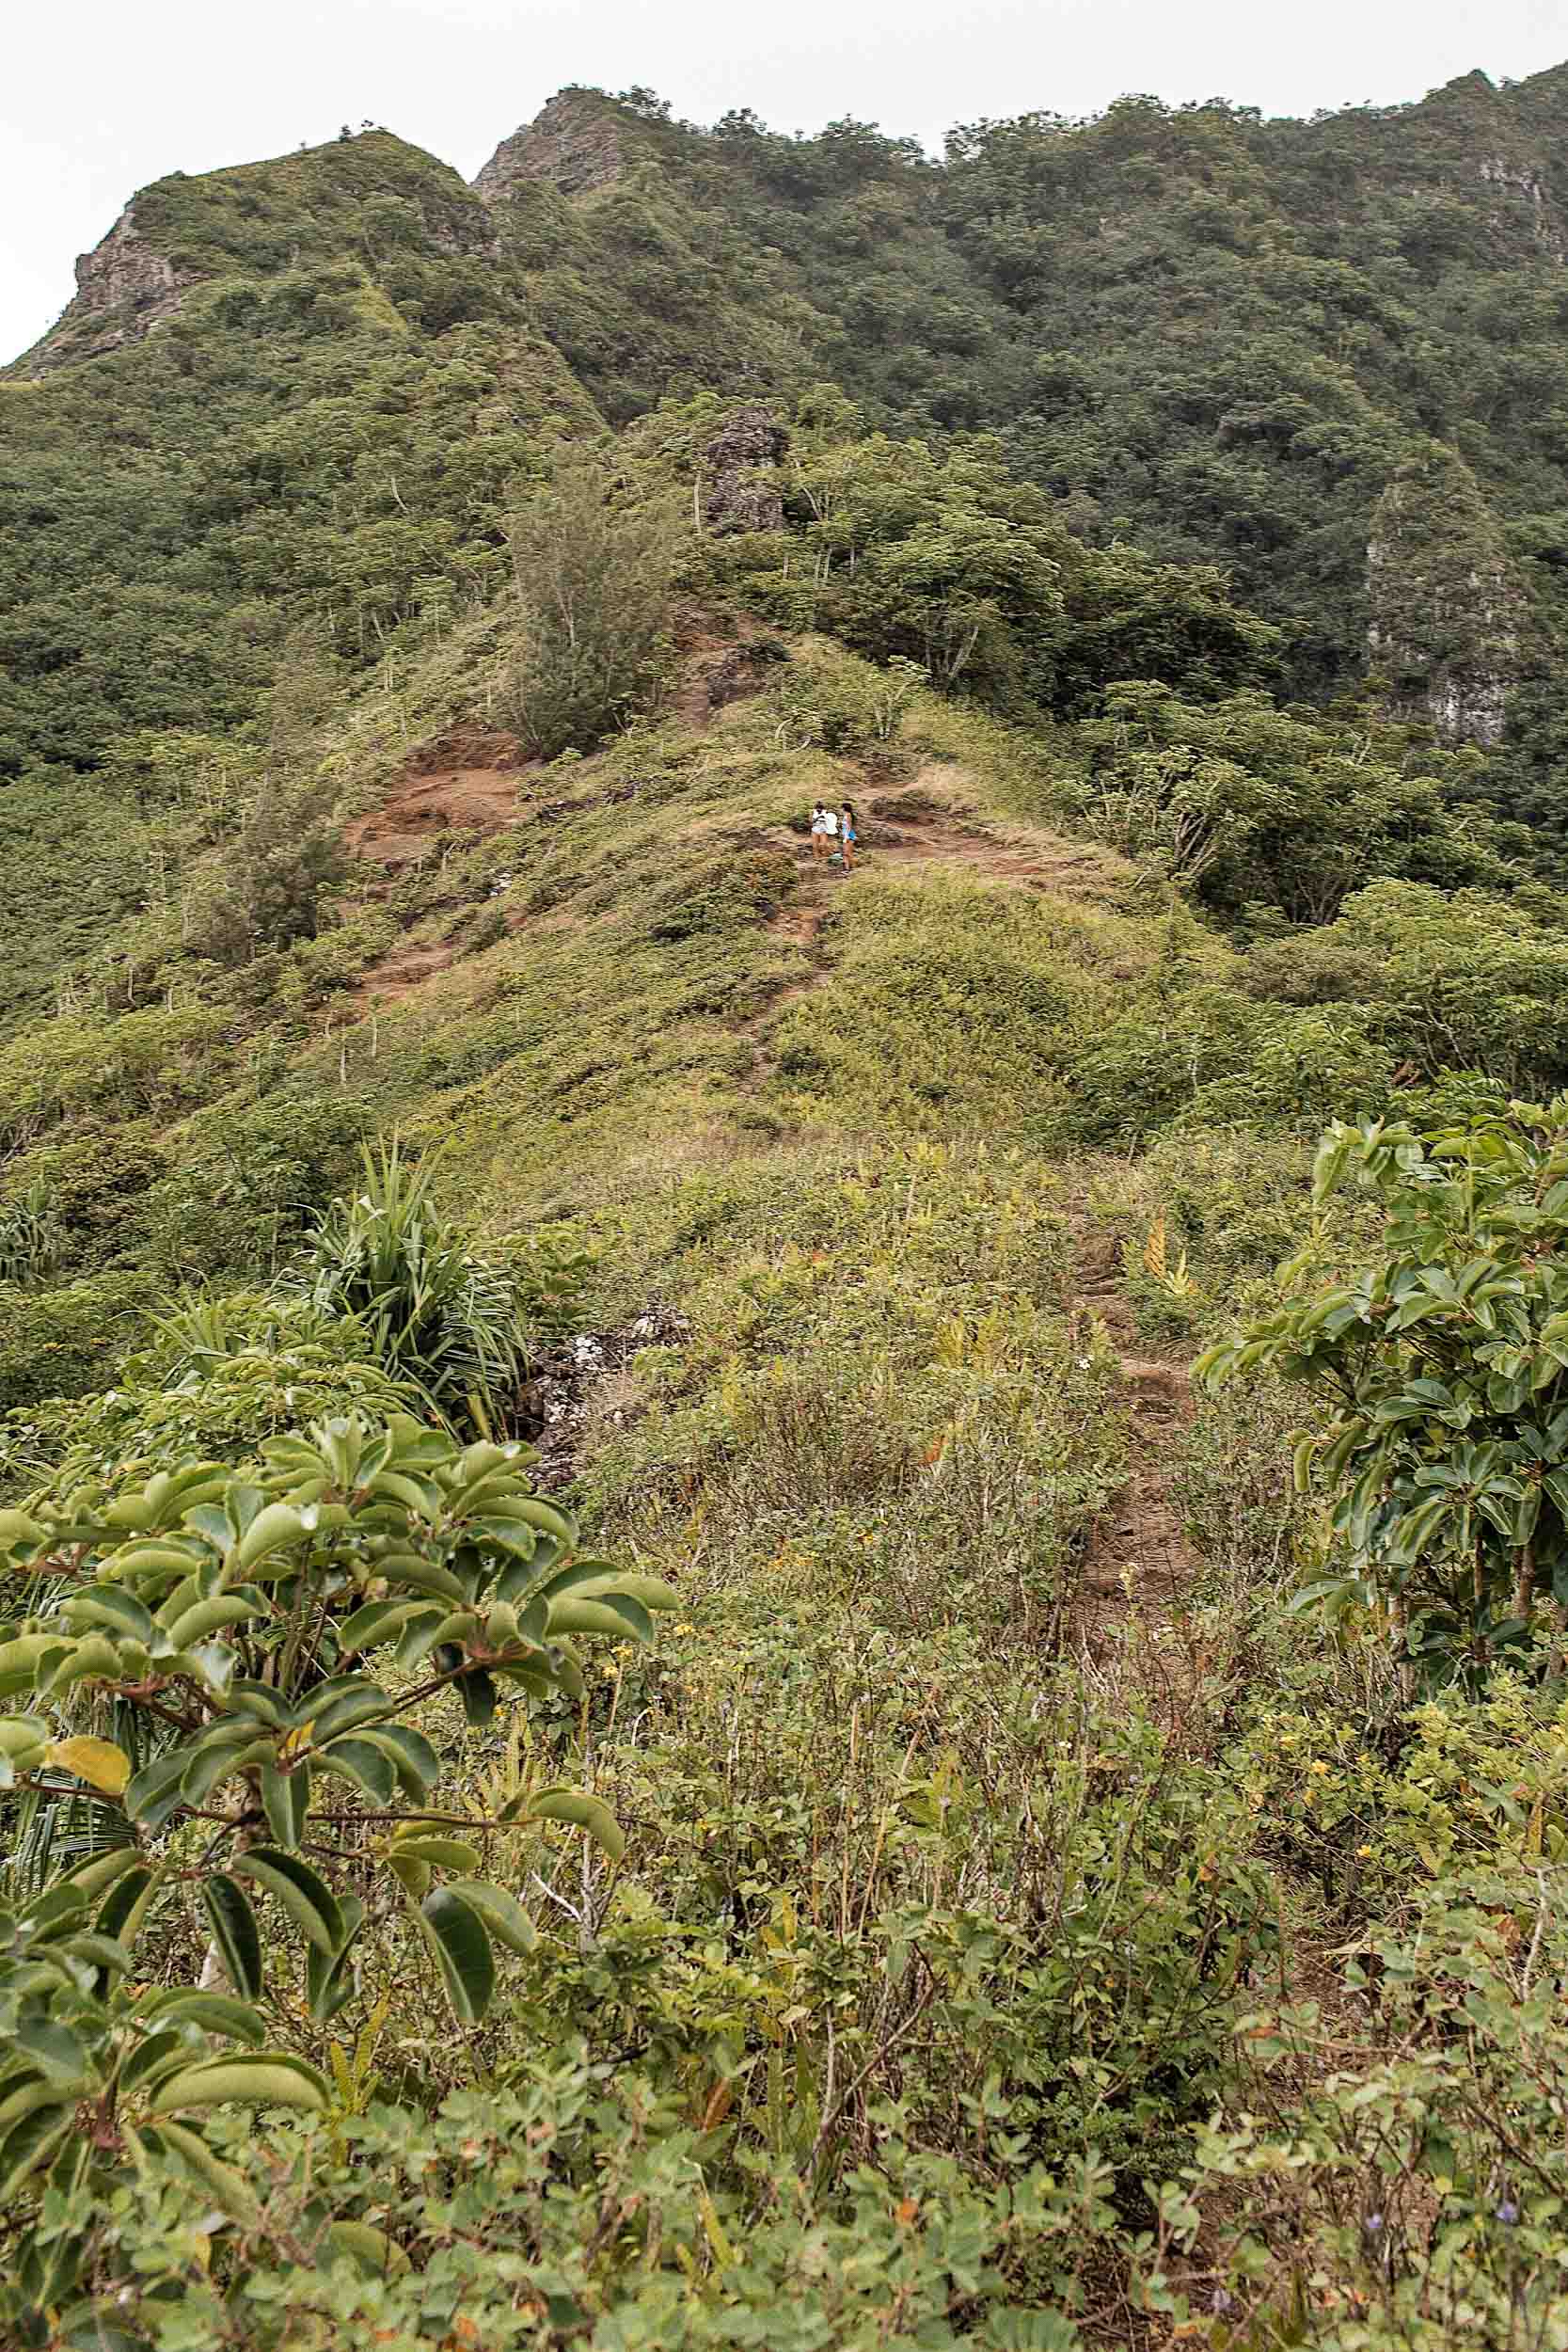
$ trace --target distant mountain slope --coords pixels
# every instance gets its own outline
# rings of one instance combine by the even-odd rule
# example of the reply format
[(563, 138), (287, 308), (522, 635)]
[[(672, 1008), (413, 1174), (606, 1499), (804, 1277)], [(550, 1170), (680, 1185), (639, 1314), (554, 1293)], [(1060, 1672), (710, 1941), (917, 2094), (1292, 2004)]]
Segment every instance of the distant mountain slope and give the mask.
[[(610, 414), (626, 414), (673, 372), (735, 385), (788, 373), (775, 346), (791, 323), (800, 360), (838, 379), (889, 426), (928, 432), (997, 430), (1018, 470), (1066, 499), (1070, 526), (1093, 540), (1126, 534), (1171, 560), (1226, 562), (1243, 599), (1298, 628), (1291, 673), (1299, 692), (1331, 696), (1362, 677), (1371, 637), (1394, 703), (1477, 740), (1496, 737), (1491, 712), (1510, 703), (1513, 793), (1543, 785), (1563, 745), (1554, 703), (1568, 535), (1568, 66), (1500, 90), (1477, 72), (1411, 107), (1354, 110), (1308, 123), (1269, 120), (1218, 103), (1176, 111), (1138, 97), (1085, 124), (1036, 114), (956, 131), (942, 167), (849, 121), (809, 142), (779, 138), (741, 117), (704, 134), (636, 116), (593, 93), (566, 93), (502, 147), (478, 181), (561, 345)], [(1390, 486), (1437, 470), (1445, 487), (1438, 507), (1489, 592), (1460, 614), (1421, 593), (1427, 548), (1396, 575), (1375, 562), (1373, 515)], [(714, 326), (749, 294), (768, 330), (705, 336), (700, 301), (683, 329), (680, 293), (702, 278)]]
[(444, 612), (494, 583), (497, 511), (546, 420), (594, 430), (601, 420), (550, 342), (529, 322), (483, 207), (450, 168), (381, 132), (268, 164), (159, 183), (141, 193), (81, 273), (80, 292), (60, 324), (0, 387), (0, 776), (43, 763), (96, 768), (127, 728), (233, 725), (252, 715), (274, 677), (291, 627), (309, 618), (352, 663), (375, 656), (399, 628)]
[(841, 384), (883, 428), (929, 436), (995, 432), (1016, 470), (1061, 498), (1069, 526), (1093, 543), (1129, 537), (1165, 560), (1223, 562), (1240, 599), (1289, 628), (1288, 686), (1319, 700), (1376, 682), (1388, 706), (1488, 747), (1491, 797), (1553, 831), (1564, 823), (1568, 726), (1557, 680), (1568, 600), (1568, 66), (1501, 89), (1474, 73), (1415, 105), (1277, 122), (1217, 103), (1175, 111), (1137, 97), (1082, 125), (1037, 114), (956, 131), (942, 166), (853, 120), (800, 141), (736, 113), (706, 131), (671, 121), (654, 100), (569, 89), (501, 145), (474, 185), (386, 133), (142, 191), (94, 256), (60, 325), (0, 382), (0, 775), (49, 763), (95, 767), (128, 726), (231, 725), (258, 709), (293, 627), (325, 624), (336, 657), (358, 664), (499, 578), (499, 513), (542, 429), (620, 423), (696, 388), (791, 397), (819, 379)]

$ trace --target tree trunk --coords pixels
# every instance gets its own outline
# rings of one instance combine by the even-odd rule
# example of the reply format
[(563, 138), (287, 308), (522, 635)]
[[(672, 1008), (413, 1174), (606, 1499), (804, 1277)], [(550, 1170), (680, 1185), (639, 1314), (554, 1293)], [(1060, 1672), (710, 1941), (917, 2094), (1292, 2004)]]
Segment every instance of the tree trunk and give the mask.
[(1535, 1548), (1532, 1541), (1523, 1546), (1518, 1555), (1518, 1566), (1513, 1599), (1513, 1613), (1523, 1619), (1528, 1619), (1532, 1609), (1536, 1570)]

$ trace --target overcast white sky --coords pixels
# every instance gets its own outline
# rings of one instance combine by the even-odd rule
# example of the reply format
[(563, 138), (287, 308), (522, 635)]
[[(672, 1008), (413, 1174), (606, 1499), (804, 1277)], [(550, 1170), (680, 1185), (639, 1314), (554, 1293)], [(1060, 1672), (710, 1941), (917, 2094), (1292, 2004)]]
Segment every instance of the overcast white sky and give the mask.
[(193, 173), (281, 152), (369, 117), (473, 175), (498, 143), (566, 82), (656, 87), (681, 116), (706, 122), (732, 106), (751, 105), (779, 131), (811, 131), (846, 113), (923, 138), (935, 151), (950, 123), (1038, 108), (1086, 113), (1132, 89), (1178, 102), (1219, 95), (1280, 115), (1351, 103), (1404, 101), (1479, 65), (1496, 80), (1523, 77), (1568, 58), (1565, 0), (1319, 0), (1299, 8), (1259, 0), (665, 0), (657, 7), (615, 0), (22, 0), (7, 32), (0, 104), (0, 358), (25, 349), (71, 297), (74, 256), (99, 240), (135, 188), (176, 168)]

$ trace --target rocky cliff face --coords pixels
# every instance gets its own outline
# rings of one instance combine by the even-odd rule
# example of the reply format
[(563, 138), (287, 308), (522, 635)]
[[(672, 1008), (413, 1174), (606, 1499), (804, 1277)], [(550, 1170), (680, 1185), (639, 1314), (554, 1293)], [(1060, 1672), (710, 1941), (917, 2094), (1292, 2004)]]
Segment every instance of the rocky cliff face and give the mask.
[(1499, 199), (1493, 216), (1495, 225), (1503, 230), (1523, 216), (1528, 237), (1543, 252), (1560, 264), (1568, 256), (1562, 214), (1553, 200), (1542, 167), (1496, 156), (1483, 158), (1479, 167), (1480, 178)]
[(1493, 517), (1469, 469), (1453, 451), (1434, 445), (1427, 458), (1402, 468), (1375, 507), (1367, 552), (1370, 657), (1396, 714), (1431, 724), (1446, 741), (1495, 747), (1504, 739), (1507, 698), (1517, 678), (1524, 598)]
[(144, 338), (178, 311), (191, 279), (181, 276), (167, 259), (154, 250), (138, 230), (134, 199), (98, 246), (75, 262), (76, 294), (53, 329), (17, 365), (17, 373), (40, 377), (58, 367), (104, 355)]
[(771, 476), (787, 446), (789, 437), (768, 408), (751, 405), (733, 413), (704, 451), (704, 514), (705, 527), (720, 534), (779, 529), (783, 519), (783, 496)]
[(613, 106), (591, 92), (570, 88), (552, 97), (536, 119), (503, 141), (471, 184), (487, 205), (501, 200), (522, 181), (547, 179), (566, 196), (585, 192), (612, 182), (622, 170), (624, 155), (623, 125)]

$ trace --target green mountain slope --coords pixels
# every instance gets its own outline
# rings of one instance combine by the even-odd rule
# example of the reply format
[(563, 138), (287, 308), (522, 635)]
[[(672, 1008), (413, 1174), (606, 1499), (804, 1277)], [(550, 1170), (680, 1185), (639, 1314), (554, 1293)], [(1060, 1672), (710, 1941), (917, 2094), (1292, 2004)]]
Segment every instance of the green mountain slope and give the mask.
[[(304, 1867), (348, 1872), (370, 1897), (352, 2008), (323, 2025), (282, 1930), (261, 1959), (272, 2040), (324, 2065), (365, 2034), (341, 2117), (213, 2121), (240, 2227), (211, 2245), (213, 2183), (164, 2137), (137, 2141), (149, 2200), (131, 2203), (120, 2116), (92, 2145), (124, 2197), (107, 2230), (80, 2186), (50, 2186), (51, 2244), (78, 2248), (128, 2334), (179, 2312), (262, 2352), (281, 2309), (306, 2343), (360, 2326), (513, 2328), (515, 2276), (547, 2280), (558, 2344), (582, 2326), (718, 2345), (752, 2318), (770, 2342), (886, 2341), (888, 2268), (924, 2341), (1045, 2342), (1073, 2352), (1126, 2342), (1148, 2294), (1289, 2320), (1296, 2249), (1360, 2317), (1386, 2290), (1339, 2225), (1348, 2132), (1372, 2182), (1414, 2077), (1425, 2085), (1409, 2191), (1446, 2231), (1402, 2272), (1421, 2286), (1473, 2219), (1449, 2168), (1495, 2178), (1557, 2046), (1511, 1974), (1561, 1847), (1562, 1742), (1550, 1682), (1408, 1708), (1378, 1621), (1306, 1621), (1291, 1606), (1321, 1539), (1319, 1504), (1290, 1492), (1288, 1433), (1301, 1403), (1274, 1379), (1195, 1397), (1182, 1366), (1195, 1343), (1276, 1296), (1275, 1262), (1301, 1247), (1327, 1272), (1367, 1241), (1365, 1211), (1310, 1218), (1306, 1135), (1327, 1115), (1403, 1106), (1455, 1062), (1533, 1086), (1568, 1079), (1568, 918), (1551, 894), (1514, 879), (1378, 745), (1277, 712), (1256, 690), (1194, 702), (1154, 685), (1112, 721), (1016, 728), (895, 671), (715, 601), (684, 610), (666, 702), (594, 754), (531, 762), (498, 724), (519, 622), (505, 605), (457, 625), (404, 675), (293, 737), (293, 764), (329, 771), (353, 810), (316, 930), (226, 958), (171, 898), (120, 927), (57, 1011), (0, 1048), (6, 1498), (132, 1481), (196, 1457), (246, 1465), (277, 1432), (400, 1398), (368, 1338), (278, 1292), (319, 1210), (358, 1188), (357, 1136), (401, 1129), (486, 1255), (531, 1280), (528, 1378), (504, 1403), (601, 1552), (673, 1580), (681, 1606), (645, 1651), (591, 1640), (581, 1703), (514, 1699), (474, 1728), (449, 1692), (426, 1706), (444, 1771), (437, 1870), (465, 1867), (453, 1832), (559, 1774), (590, 1780), (629, 1839), (614, 1869), (567, 1832), (485, 1826), (485, 1869), (535, 1915), (502, 1950), (483, 2038), (451, 2031), (418, 1916), (384, 1867), (387, 1804), (332, 1781)], [(135, 1967), (170, 1992), (201, 1965), (183, 1903), (219, 1816), (172, 1820)], [(1203, 899), (1253, 802), (1252, 887), (1328, 855), (1334, 919), (1291, 929), (1277, 903), (1222, 930)], [(1190, 778), (1220, 742), (1236, 793), (1210, 864), (1184, 863), (1200, 801), (1146, 825), (1163, 749)], [(1519, 2289), (1510, 2238), (1463, 2254), (1502, 2344), (1524, 2295), (1555, 2302), (1561, 2233), (1538, 2226), (1549, 2283)], [(287, 842), (237, 843), (191, 794), (183, 871), (276, 875)], [(1457, 1966), (1489, 2030), (1460, 2079), (1431, 2019)], [(858, 870), (814, 861), (803, 828), (814, 799), (859, 808)], [(659, 2232), (604, 2245), (606, 2183), (667, 2201)], [(0, 1792), (0, 1883), (31, 1867), (26, 1793)], [(1316, 2004), (1267, 2021), (1291, 2058), (1259, 2112), (1259, 2001)], [(1255, 2146), (1260, 2181), (1239, 2215), (1230, 2168)], [(547, 2129), (548, 2195), (518, 2185)], [(1388, 1967), (1375, 2009), (1350, 1939)], [(1347, 773), (1356, 823), (1326, 830)], [(1156, 2198), (1174, 2234), (1150, 2256)]]
[[(1562, 1111), (1568, 1087), (1568, 897), (1513, 681), (1547, 643), (1556, 77), (1387, 115), (1273, 125), (1146, 104), (963, 134), (941, 169), (857, 124), (803, 143), (570, 92), (507, 144), (474, 190), (384, 133), (142, 196), (1, 389), (8, 934), (0, 980), (0, 2339), (43, 2346), (221, 2343), (1565, 2351)], [(1360, 1120), (1395, 1191), (1410, 1262), (1383, 1281), (1384, 1205), (1312, 1188), (1313, 1140)], [(1463, 281), (1526, 322), (1493, 398), (1458, 399)], [(1267, 1365), (1212, 1393), (1196, 1348), (1295, 1315)], [(561, 1617), (473, 1580), (566, 1547)], [(855, 812), (856, 860), (813, 847), (817, 803)]]
[[(1492, 748), (1488, 788), (1499, 803), (1555, 829), (1567, 367), (1563, 298), (1565, 68), (1499, 90), (1476, 74), (1414, 106), (1276, 123), (1216, 104), (1173, 112), (1140, 98), (1082, 126), (1037, 115), (956, 132), (942, 167), (852, 121), (801, 142), (740, 115), (703, 133), (592, 91), (566, 92), (499, 150), (471, 192), (442, 166), (378, 132), (281, 161), (147, 189), (84, 270), (77, 302), (3, 389), (7, 707), (0, 773), (40, 760), (96, 764), (119, 726), (235, 719), (264, 691), (290, 618), (327, 614), (339, 651), (357, 661), (426, 608), (490, 579), (499, 502), (544, 419), (628, 418), (697, 386), (794, 396), (820, 378), (840, 382), (879, 424), (933, 435), (996, 429), (1016, 469), (1062, 499), (1070, 527), (1101, 545), (1119, 532), (1175, 561), (1224, 563), (1242, 600), (1288, 626), (1290, 686), (1319, 699), (1358, 687), (1369, 663), (1394, 707)], [(1437, 469), (1438, 494), (1383, 564), (1379, 502)], [(1487, 583), (1462, 612), (1432, 575), (1436, 516), (1460, 576)], [(115, 583), (113, 625), (94, 598)]]
[[(142, 726), (230, 724), (253, 715), (273, 680), (291, 625), (309, 617), (350, 661), (368, 662), (401, 626), (481, 593), (494, 580), (497, 509), (546, 419), (581, 429), (594, 409), (491, 263), (492, 234), (481, 206), (450, 170), (381, 133), (299, 157), (144, 190), (117, 235), (174, 278), (179, 306), (151, 331), (121, 253), (104, 283), (91, 278), (69, 318), (0, 391), (5, 590), (0, 655), (7, 681), (0, 727), (0, 773), (39, 766), (99, 767), (114, 736)], [(119, 342), (84, 367), (76, 354)]]
[[(1297, 690), (1322, 697), (1361, 679), (1370, 628), (1382, 624), (1379, 667), (1397, 698), (1464, 736), (1493, 742), (1486, 682), (1511, 692), (1515, 739), (1497, 787), (1541, 810), (1559, 762), (1553, 677), (1560, 635), (1567, 374), (1562, 283), (1568, 205), (1563, 124), (1568, 68), (1499, 91), (1478, 73), (1410, 108), (1355, 111), (1313, 123), (1265, 122), (1244, 110), (1127, 100), (1086, 125), (1037, 114), (955, 132), (942, 167), (853, 122), (800, 143), (733, 118), (708, 135), (632, 120), (589, 94), (561, 102), (499, 152), (481, 182), (576, 366), (613, 414), (646, 399), (671, 369), (726, 385), (780, 381), (779, 329), (793, 331), (800, 362), (836, 378), (900, 430), (999, 430), (1019, 470), (1064, 498), (1072, 526), (1095, 540), (1121, 532), (1178, 561), (1224, 561), (1243, 600), (1295, 627), (1289, 672)], [(1506, 584), (1491, 611), (1433, 643), (1433, 597), (1390, 595), (1368, 564), (1373, 510), (1391, 483), (1433, 462), (1435, 445), (1449, 455), (1481, 564)], [(703, 284), (726, 309), (754, 294), (754, 332), (703, 340), (701, 313), (680, 298)], [(1459, 703), (1441, 699), (1440, 665), (1461, 682)], [(653, 316), (646, 342), (627, 322)]]

